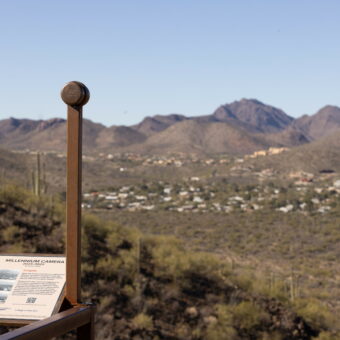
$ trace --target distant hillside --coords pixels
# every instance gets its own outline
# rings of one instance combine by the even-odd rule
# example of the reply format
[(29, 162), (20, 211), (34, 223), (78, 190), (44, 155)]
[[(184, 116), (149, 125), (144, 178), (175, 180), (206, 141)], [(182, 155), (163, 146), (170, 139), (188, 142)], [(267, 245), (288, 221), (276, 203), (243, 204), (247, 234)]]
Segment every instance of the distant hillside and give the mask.
[(265, 134), (265, 139), (269, 145), (273, 146), (278, 145), (276, 146), (293, 147), (305, 144), (311, 142), (311, 140), (309, 136), (298, 128), (293, 125), (289, 125), (287, 128), (277, 133), (275, 133)]
[(233, 154), (240, 154), (252, 152), (252, 151), (265, 148), (269, 146), (264, 140), (257, 136), (252, 135), (242, 128), (234, 127), (227, 123), (218, 122), (208, 123), (204, 123), (193, 120), (186, 120), (173, 125), (161, 132), (152, 136), (143, 144), (135, 147), (134, 150), (138, 152), (155, 153), (174, 152), (197, 153), (211, 154), (216, 153), (223, 153), (227, 152)]
[[(308, 143), (332, 134), (336, 129), (340, 128), (340, 108), (328, 105), (313, 116), (304, 116), (295, 120), (281, 110), (254, 99), (243, 99), (229, 104), (221, 105), (212, 115), (188, 117), (179, 114), (159, 115), (147, 117), (137, 125), (129, 126), (114, 126), (108, 127), (88, 120), (84, 120), (83, 144), (85, 153), (104, 152), (136, 152), (144, 154), (178, 152), (184, 152), (210, 154), (226, 153), (231, 154), (242, 154), (273, 146), (282, 146), (293, 147)], [(47, 121), (9, 118), (0, 122), (0, 145), (4, 148), (22, 150), (22, 149), (41, 150), (66, 151), (66, 120), (55, 118)]]
[(148, 136), (152, 135), (156, 133), (164, 130), (170, 126), (177, 123), (188, 119), (188, 118), (182, 115), (175, 114), (172, 114), (168, 115), (164, 115), (166, 116), (158, 115), (144, 118), (142, 122), (136, 125), (132, 126), (132, 128), (145, 135)]
[(300, 130), (306, 134), (309, 138), (314, 140), (330, 135), (338, 129), (340, 128), (340, 108), (333, 106), (326, 106), (315, 114), (311, 116), (306, 115), (294, 121), (293, 125)]
[[(147, 138), (144, 134), (137, 131), (130, 127), (122, 126), (111, 126), (113, 127), (106, 128), (100, 131), (100, 133), (96, 136), (95, 141), (95, 146), (91, 149), (106, 150), (110, 150), (114, 151), (114, 149), (138, 143), (143, 143)], [(84, 134), (84, 139), (85, 141), (90, 137)]]
[(6, 181), (10, 180), (14, 180), (23, 184), (26, 182), (24, 176), (27, 176), (28, 161), (28, 157), (24, 155), (11, 152), (6, 150), (0, 149), (0, 183)]
[[(67, 131), (66, 120), (60, 119), (53, 119), (45, 121), (42, 120), (38, 121), (31, 120), (10, 118), (0, 122), (0, 145), (10, 149), (25, 149), (51, 151), (66, 151), (66, 133)], [(131, 128), (122, 126), (115, 126), (108, 128), (101, 124), (95, 123), (89, 120), (84, 119), (83, 124), (83, 140), (84, 150), (90, 152), (94, 150), (99, 150), (110, 147), (119, 147), (141, 142), (145, 140), (145, 136)]]
[(274, 168), (279, 172), (288, 173), (288, 172), (301, 170), (314, 173), (318, 173), (323, 170), (332, 170), (340, 173), (340, 127), (330, 135), (310, 143), (293, 148), (290, 150), (279, 155), (261, 158), (254, 161), (256, 164), (262, 168)]
[(42, 148), (46, 150), (56, 150), (60, 149), (60, 146), (65, 144), (66, 140), (66, 124), (65, 120), (56, 118), (45, 121), (41, 120), (35, 122), (34, 120), (9, 118), (0, 122), (0, 145), (12, 149), (23, 149), (27, 148), (32, 149), (37, 149)]

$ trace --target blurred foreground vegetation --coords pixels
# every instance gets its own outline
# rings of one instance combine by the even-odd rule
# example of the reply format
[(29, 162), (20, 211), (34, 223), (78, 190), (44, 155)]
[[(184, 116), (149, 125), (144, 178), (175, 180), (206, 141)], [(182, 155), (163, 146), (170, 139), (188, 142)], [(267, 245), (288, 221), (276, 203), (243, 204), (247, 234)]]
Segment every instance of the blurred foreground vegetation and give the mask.
[[(127, 228), (112, 222), (104, 221), (93, 215), (86, 215), (83, 221), (83, 301), (93, 301), (98, 305), (97, 322), (97, 339), (205, 339), (209, 340), (226, 339), (274, 339), (280, 340), (302, 339), (335, 340), (340, 338), (336, 333), (336, 320), (333, 313), (317, 299), (305, 298), (290, 299), (285, 286), (278, 282), (268, 285), (267, 278), (259, 277), (256, 272), (234, 261), (224, 261), (209, 253), (187, 251), (184, 242), (170, 236), (151, 236), (133, 228)], [(18, 187), (10, 185), (0, 187), (0, 252), (5, 253), (64, 253), (64, 211), (62, 203), (56, 198), (34, 195)]]

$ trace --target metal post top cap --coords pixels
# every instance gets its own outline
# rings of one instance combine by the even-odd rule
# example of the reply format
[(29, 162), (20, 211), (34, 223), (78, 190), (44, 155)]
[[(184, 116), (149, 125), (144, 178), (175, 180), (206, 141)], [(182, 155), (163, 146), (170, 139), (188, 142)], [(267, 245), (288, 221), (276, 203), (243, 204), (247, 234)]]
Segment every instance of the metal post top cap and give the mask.
[(88, 89), (83, 83), (76, 81), (71, 81), (64, 86), (61, 92), (61, 97), (64, 102), (68, 105), (75, 106), (81, 106), (85, 105), (88, 101), (90, 97), (90, 93)]

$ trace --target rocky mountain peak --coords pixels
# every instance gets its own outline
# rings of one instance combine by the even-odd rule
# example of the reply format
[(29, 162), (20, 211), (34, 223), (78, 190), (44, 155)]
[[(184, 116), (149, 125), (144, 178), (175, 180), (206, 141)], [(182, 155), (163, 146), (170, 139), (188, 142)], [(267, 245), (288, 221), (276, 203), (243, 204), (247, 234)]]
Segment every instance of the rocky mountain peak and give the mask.
[(237, 123), (255, 132), (266, 133), (273, 133), (281, 131), (287, 127), (293, 120), (293, 118), (289, 116), (281, 110), (263, 103), (255, 99), (246, 99), (244, 98), (238, 101), (235, 101), (230, 104), (226, 104), (221, 106), (213, 113), (213, 117), (221, 121)]

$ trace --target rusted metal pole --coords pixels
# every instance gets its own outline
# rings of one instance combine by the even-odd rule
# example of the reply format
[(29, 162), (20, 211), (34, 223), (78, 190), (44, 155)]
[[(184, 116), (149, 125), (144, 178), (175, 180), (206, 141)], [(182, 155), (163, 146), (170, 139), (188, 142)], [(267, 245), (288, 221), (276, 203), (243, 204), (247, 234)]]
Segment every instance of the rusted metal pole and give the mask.
[(73, 81), (66, 84), (61, 92), (62, 100), (68, 105), (67, 120), (67, 204), (66, 202), (67, 210), (66, 223), (67, 227), (66, 262), (66, 297), (69, 302), (74, 305), (81, 302), (81, 291), (80, 287), (81, 281), (81, 196), (82, 170), (82, 106), (88, 102), (90, 96), (89, 91), (85, 85), (79, 82)]

